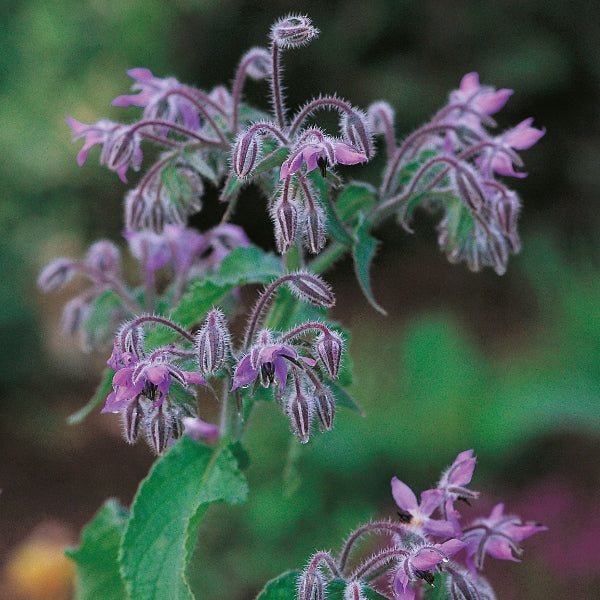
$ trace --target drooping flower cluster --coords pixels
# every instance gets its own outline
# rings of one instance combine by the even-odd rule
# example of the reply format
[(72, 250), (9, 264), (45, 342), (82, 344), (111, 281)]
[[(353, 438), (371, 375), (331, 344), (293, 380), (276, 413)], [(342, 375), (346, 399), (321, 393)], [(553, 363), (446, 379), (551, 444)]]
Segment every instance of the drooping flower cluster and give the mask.
[[(364, 588), (368, 585), (389, 600), (412, 600), (423, 597), (426, 590), (441, 583), (446, 587), (447, 597), (457, 600), (493, 600), (495, 596), (490, 584), (480, 574), (486, 553), (498, 559), (517, 561), (522, 552), (519, 542), (535, 533), (546, 530), (544, 526), (532, 523), (524, 523), (517, 517), (503, 515), (503, 504), (498, 504), (487, 519), (478, 519), (464, 529), (459, 522), (460, 513), (455, 506), (456, 501), (467, 502), (479, 495), (467, 487), (471, 480), (476, 460), (471, 449), (460, 453), (452, 464), (443, 474), (437, 486), (422, 493), (420, 503), (410, 488), (396, 477), (392, 478), (392, 495), (398, 507), (399, 521), (379, 521), (368, 523), (351, 533), (337, 559), (327, 552), (316, 553), (300, 576), (298, 584), (298, 600), (325, 600), (327, 596), (327, 583), (335, 579), (345, 581), (344, 599), (365, 600)], [(370, 557), (350, 566), (349, 560), (359, 539), (372, 532), (386, 536), (387, 542)], [(466, 566), (460, 565), (456, 557), (462, 554)]]
[(516, 226), (521, 200), (495, 175), (523, 177), (527, 174), (515, 170), (514, 166), (522, 167), (523, 163), (516, 151), (530, 148), (544, 135), (545, 130), (532, 127), (533, 119), (527, 119), (500, 135), (493, 136), (487, 129), (496, 125), (491, 116), (505, 105), (513, 91), (480, 85), (478, 74), (473, 72), (464, 76), (458, 89), (450, 94), (449, 103), (436, 114), (431, 121), (417, 130), (396, 147), (393, 136), (393, 110), (381, 101), (372, 105), (368, 112), (372, 129), (385, 137), (390, 156), (381, 189), (383, 203), (379, 208), (382, 215), (396, 212), (408, 230), (415, 206), (441, 211), (442, 219), (439, 225), (439, 243), (451, 262), (465, 261), (471, 270), (476, 271), (491, 265), (499, 275), (505, 272), (509, 254), (518, 252), (521, 246)]

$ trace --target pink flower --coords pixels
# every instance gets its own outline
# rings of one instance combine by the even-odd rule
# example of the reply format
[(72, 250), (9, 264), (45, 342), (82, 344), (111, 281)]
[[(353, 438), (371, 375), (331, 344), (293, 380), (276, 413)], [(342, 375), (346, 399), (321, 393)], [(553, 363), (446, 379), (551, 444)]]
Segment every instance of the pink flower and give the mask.
[(485, 553), (489, 554), (495, 558), (519, 562), (518, 556), (522, 555), (522, 550), (517, 543), (539, 531), (547, 530), (545, 526), (533, 523), (524, 523), (517, 517), (503, 515), (504, 507), (502, 502), (495, 506), (487, 519), (478, 519), (464, 531), (463, 540), (467, 546), (468, 563), (471, 569), (476, 566), (480, 571), (483, 567)]
[(490, 115), (499, 111), (506, 103), (514, 91), (506, 88), (498, 90), (490, 86), (481, 86), (479, 82), (479, 75), (474, 71), (463, 76), (458, 90), (451, 92), (450, 99), (450, 104), (463, 104), (467, 107), (475, 112), (485, 115)]
[(145, 108), (144, 117), (150, 119), (154, 118), (173, 122), (180, 120), (187, 127), (191, 129), (198, 129), (200, 125), (198, 113), (193, 103), (182, 93), (191, 94), (191, 90), (183, 85), (175, 78), (163, 78), (155, 77), (149, 69), (143, 68), (133, 68), (126, 73), (135, 80), (132, 89), (139, 90), (139, 94), (123, 95), (119, 96), (112, 102), (113, 106), (123, 107), (132, 105)]
[(304, 175), (319, 167), (323, 176), (325, 176), (327, 167), (339, 163), (347, 165), (351, 165), (367, 161), (367, 157), (364, 153), (360, 152), (348, 144), (330, 136), (326, 136), (314, 129), (307, 135), (303, 136), (290, 155), (282, 165), (280, 171), (280, 179), (283, 179), (301, 170), (303, 163), (307, 163)]

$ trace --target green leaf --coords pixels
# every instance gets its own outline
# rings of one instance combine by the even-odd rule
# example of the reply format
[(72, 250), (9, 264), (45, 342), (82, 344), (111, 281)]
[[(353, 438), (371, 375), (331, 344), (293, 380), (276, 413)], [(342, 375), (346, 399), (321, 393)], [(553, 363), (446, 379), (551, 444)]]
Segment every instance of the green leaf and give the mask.
[(108, 395), (112, 390), (112, 380), (115, 372), (109, 368), (105, 368), (102, 379), (93, 396), (86, 405), (68, 417), (66, 422), (70, 425), (74, 425), (79, 423), (85, 419), (89, 413), (91, 413), (101, 402), (105, 400)]
[(359, 413), (362, 416), (364, 416), (364, 412), (358, 404), (350, 394), (335, 382), (328, 382), (327, 384), (333, 393), (337, 403), (341, 406), (344, 406)]
[(342, 192), (337, 200), (337, 208), (339, 217), (344, 221), (348, 221), (360, 211), (367, 212), (372, 207), (376, 200), (376, 193), (372, 186), (368, 184), (353, 183), (348, 185)]
[(377, 303), (372, 292), (370, 281), (370, 268), (372, 260), (375, 255), (378, 241), (369, 234), (369, 224), (364, 214), (360, 213), (358, 223), (355, 231), (356, 241), (352, 249), (355, 271), (358, 281), (365, 296), (371, 305), (379, 312), (384, 315), (388, 313)]
[(227, 283), (236, 287), (252, 283), (268, 283), (274, 278), (283, 274), (281, 258), (272, 253), (267, 253), (255, 246), (236, 248), (224, 259), (216, 273), (209, 278), (219, 284)]
[(256, 598), (256, 600), (288, 600), (296, 598), (297, 592), (297, 581), (301, 571), (288, 571), (267, 583), (263, 589)]
[[(302, 572), (298, 571), (288, 571), (268, 582), (255, 600), (294, 600), (297, 596), (297, 581)], [(327, 600), (344, 600), (344, 591), (346, 587), (346, 582), (338, 579), (327, 583), (325, 596)], [(362, 590), (365, 597), (369, 600), (385, 600), (387, 599), (367, 586), (363, 586)]]
[(191, 151), (185, 147), (183, 154), (185, 159), (193, 168), (197, 170), (199, 174), (208, 180), (216, 186), (218, 186), (219, 179), (215, 171), (203, 158), (198, 151)]
[(120, 555), (121, 571), (129, 592), (137, 600), (192, 600), (193, 596), (186, 579), (185, 570), (196, 543), (200, 521), (212, 503), (223, 501), (232, 504), (243, 502), (247, 494), (247, 484), (230, 449), (224, 445), (213, 449), (183, 437), (157, 461), (137, 492), (123, 540)]
[(106, 290), (99, 294), (94, 302), (92, 312), (85, 322), (84, 327), (87, 339), (92, 346), (94, 346), (111, 339), (122, 315), (122, 301), (113, 290)]
[(123, 600), (127, 597), (122, 579), (119, 571), (118, 558), (118, 550), (125, 530), (128, 514), (114, 499), (109, 499), (82, 532), (81, 545), (77, 548), (67, 550), (66, 554), (77, 564), (77, 572), (76, 595), (77, 600), (95, 600), (99, 598), (106, 600)]
[(261, 158), (252, 171), (252, 175), (253, 177), (270, 170), (276, 167), (280, 167), (289, 154), (289, 148), (281, 147), (277, 149), (266, 153)]

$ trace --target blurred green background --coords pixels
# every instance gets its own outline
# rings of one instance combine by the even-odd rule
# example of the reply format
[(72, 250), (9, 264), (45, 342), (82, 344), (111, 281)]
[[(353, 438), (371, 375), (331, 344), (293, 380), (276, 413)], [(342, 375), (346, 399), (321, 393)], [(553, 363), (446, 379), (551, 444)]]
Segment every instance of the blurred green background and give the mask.
[[(90, 123), (104, 116), (120, 121), (134, 118), (135, 113), (109, 107), (112, 99), (130, 88), (126, 70), (137, 65), (206, 89), (230, 82), (241, 54), (251, 46), (264, 44), (271, 21), (291, 11), (307, 13), (323, 33), (312, 45), (284, 56), (288, 104), (293, 108), (321, 92), (335, 92), (362, 107), (382, 97), (396, 107), (398, 134), (404, 136), (434, 113), (467, 71), (479, 71), (483, 83), (516, 90), (498, 119), (503, 129), (532, 115), (548, 134), (524, 156), (529, 177), (513, 184), (525, 202), (520, 221), (524, 249), (503, 277), (449, 265), (437, 249), (434, 221), (419, 217), (412, 237), (390, 222), (378, 232), (382, 243), (372, 276), (375, 295), (391, 315), (383, 319), (363, 302), (347, 261), (329, 275), (339, 300), (334, 315), (354, 332), (350, 349), (358, 378), (354, 391), (367, 416), (340, 409), (334, 431), (300, 448), (290, 437), (285, 420), (272, 405), (260, 405), (253, 415), (246, 442), (251, 459), (249, 504), (214, 509), (203, 526), (192, 576), (203, 599), (252, 599), (265, 581), (286, 569), (301, 566), (315, 549), (338, 549), (351, 528), (371, 518), (395, 515), (388, 482), (394, 474), (418, 490), (429, 487), (460, 450), (473, 447), (480, 459), (473, 486), (484, 494), (471, 514), (479, 514), (500, 499), (526, 519), (542, 520), (551, 530), (525, 542), (525, 563), (488, 565), (499, 598), (592, 598), (600, 587), (600, 504), (600, 310), (599, 175), (600, 5), (592, 0), (511, 0), (492, 2), (470, 0), (284, 1), (150, 0), (120, 3), (98, 0), (4, 1), (0, 6), (0, 340), (0, 562), (10, 564), (20, 543), (37, 536), (75, 543), (79, 531), (109, 494), (128, 504), (153, 459), (143, 445), (127, 448), (112, 417), (95, 413), (80, 426), (68, 428), (64, 420), (93, 394), (106, 353), (87, 355), (59, 332), (60, 308), (75, 291), (42, 297), (34, 284), (40, 268), (56, 255), (81, 256), (90, 242), (103, 237), (118, 238), (122, 225), (122, 199), (126, 188), (113, 173), (97, 166), (97, 150), (80, 170), (65, 115)], [(252, 218), (250, 233), (264, 248), (272, 244), (269, 221), (250, 199), (239, 218)], [(249, 84), (247, 98), (265, 107), (265, 85)]]

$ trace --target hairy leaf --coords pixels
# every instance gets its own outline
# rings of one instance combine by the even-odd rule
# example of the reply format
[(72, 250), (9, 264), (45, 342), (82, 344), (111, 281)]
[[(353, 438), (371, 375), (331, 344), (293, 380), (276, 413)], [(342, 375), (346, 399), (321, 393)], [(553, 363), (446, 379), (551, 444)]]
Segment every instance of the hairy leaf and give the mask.
[(128, 516), (127, 511), (121, 507), (115, 499), (109, 499), (82, 532), (81, 545), (77, 548), (67, 550), (66, 554), (77, 564), (76, 600), (95, 600), (99, 598), (106, 600), (124, 600), (126, 596), (125, 588), (119, 571), (118, 558), (118, 551), (125, 528)]
[(243, 502), (247, 494), (247, 484), (230, 449), (226, 445), (213, 449), (183, 437), (156, 462), (146, 479), (141, 484), (132, 507), (132, 515), (125, 532), (120, 555), (121, 571), (131, 596), (141, 600), (190, 600), (194, 597), (186, 580), (185, 570), (196, 543), (200, 521), (212, 503), (223, 501), (232, 504)]

